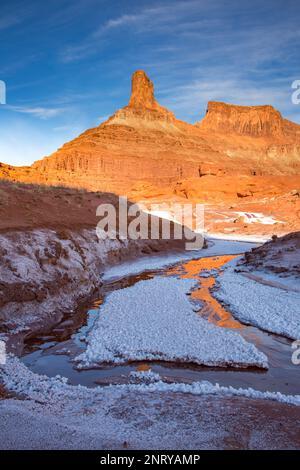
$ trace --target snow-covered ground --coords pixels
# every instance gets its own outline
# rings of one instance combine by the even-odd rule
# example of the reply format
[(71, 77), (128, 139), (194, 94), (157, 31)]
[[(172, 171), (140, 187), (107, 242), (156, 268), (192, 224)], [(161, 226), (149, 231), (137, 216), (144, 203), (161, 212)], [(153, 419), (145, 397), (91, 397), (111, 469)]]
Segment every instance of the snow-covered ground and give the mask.
[(134, 383), (118, 385), (112, 385), (108, 387), (100, 387), (90, 388), (80, 385), (75, 386), (67, 384), (67, 379), (59, 376), (50, 378), (46, 376), (36, 374), (30, 370), (17, 358), (11, 354), (7, 357), (6, 365), (0, 365), (0, 378), (9, 391), (13, 391), (27, 398), (42, 402), (47, 400), (50, 406), (57, 404), (58, 408), (63, 406), (63, 401), (74, 401), (74, 410), (79, 406), (85, 406), (89, 399), (90, 405), (95, 404), (109, 390), (113, 396), (115, 390), (127, 391), (146, 392), (152, 391), (189, 393), (195, 395), (204, 395), (209, 394), (225, 396), (241, 396), (251, 398), (256, 398), (270, 400), (300, 406), (300, 395), (286, 395), (279, 392), (259, 391), (252, 388), (246, 389), (215, 385), (207, 381), (194, 382), (190, 384), (180, 383), (166, 383), (159, 379), (157, 374), (150, 371), (135, 372), (135, 377), (141, 383)]
[(234, 271), (236, 260), (226, 267), (223, 274), (218, 279), (219, 290), (218, 288), (214, 294), (218, 299), (223, 301), (230, 306), (230, 309), (241, 322), (253, 325), (273, 333), (280, 334), (295, 339), (300, 339), (300, 293), (289, 291), (279, 288), (263, 284)]
[(221, 233), (208, 232), (205, 237), (216, 241), (217, 240), (225, 242), (230, 242), (228, 241), (235, 242), (244, 242), (248, 243), (244, 251), (246, 251), (250, 249), (249, 243), (261, 244), (266, 242), (270, 240), (270, 236), (266, 235), (249, 235), (245, 234), (235, 233), (230, 234), (221, 232)]
[(0, 378), (9, 390), (15, 392), (24, 399), (8, 399), (0, 401), (0, 449), (114, 449), (131, 448), (174, 449), (275, 448), (297, 448), (300, 416), (299, 410), (300, 396), (290, 396), (279, 393), (261, 392), (251, 389), (238, 389), (216, 385), (204, 381), (191, 384), (166, 384), (150, 373), (137, 373), (136, 377), (141, 383), (89, 389), (85, 387), (68, 385), (62, 378), (51, 378), (34, 374), (15, 357), (9, 356), (5, 366), (0, 366)]
[(265, 225), (273, 225), (276, 223), (284, 223), (280, 221), (271, 216), (267, 216), (261, 213), (249, 212), (241, 211), (237, 211), (236, 214), (240, 217), (242, 217), (245, 223), (257, 223)]
[(292, 291), (300, 293), (300, 282), (299, 277), (293, 276), (293, 274), (287, 273), (279, 275), (275, 273), (267, 271), (263, 269), (257, 270), (254, 269), (248, 270), (241, 265), (241, 271), (244, 276), (262, 283), (268, 285), (277, 287), (283, 289), (287, 291)]
[(88, 367), (96, 364), (111, 363), (120, 364), (130, 361), (156, 360), (202, 364), (213, 366), (227, 365), (240, 366), (251, 366), (267, 367), (267, 359), (265, 355), (257, 350), (255, 346), (245, 341), (240, 334), (227, 329), (223, 329), (211, 324), (194, 312), (193, 305), (186, 294), (198, 283), (194, 280), (170, 278), (159, 276), (153, 279), (139, 282), (128, 288), (112, 292), (101, 307), (100, 313), (95, 323), (87, 338), (87, 350), (76, 358), (79, 367)]
[[(59, 377), (51, 378), (33, 373), (13, 355), (8, 355), (6, 363), (0, 366), (0, 381), (8, 390), (16, 393), (19, 398), (0, 400), (0, 449), (103, 448), (199, 448), (297, 448), (299, 440), (300, 395), (285, 395), (279, 392), (259, 391), (252, 388), (237, 388), (200, 381), (189, 383), (165, 383), (159, 374), (150, 370), (131, 372), (129, 384), (90, 388), (69, 385), (66, 378)], [(195, 280), (158, 276), (152, 279), (138, 282), (133, 286), (109, 293), (87, 335), (87, 348), (78, 358), (80, 367), (107, 362), (118, 364), (132, 360), (149, 360), (191, 362), (199, 364), (267, 367), (267, 357), (254, 346), (246, 341), (239, 332), (215, 326), (197, 314), (187, 294), (196, 284)], [(300, 293), (291, 292), (259, 283), (243, 274), (234, 272), (235, 261), (229, 264), (218, 280), (220, 288), (216, 290), (216, 296), (229, 304), (232, 311), (242, 322), (253, 324), (261, 328), (295, 338), (300, 338)], [(108, 269), (104, 278), (111, 280), (148, 270), (155, 270), (180, 261), (199, 257), (240, 253), (250, 248), (249, 243), (220, 241), (214, 240), (207, 249), (198, 252), (146, 257)]]
[[(213, 384), (206, 381), (186, 383), (165, 383), (157, 373), (150, 370), (130, 372), (130, 384), (90, 388), (69, 385), (63, 377), (50, 378), (33, 373), (14, 356), (9, 355), (5, 364), (0, 366), (0, 381), (8, 390), (17, 393), (18, 399), (0, 400), (0, 449), (48, 449), (59, 448), (78, 449), (151, 448), (155, 449), (218, 448), (297, 448), (299, 442), (300, 396)], [(153, 279), (138, 282), (133, 286), (109, 294), (87, 338), (87, 349), (79, 359), (84, 366), (94, 362), (108, 361), (119, 363), (133, 359), (146, 359), (190, 361), (200, 364), (267, 365), (267, 357), (253, 345), (245, 341), (238, 332), (217, 327), (198, 316), (186, 293), (192, 289), (196, 281), (157, 276)], [(243, 321), (255, 324), (265, 329), (277, 327), (286, 336), (299, 331), (299, 315), (300, 295), (258, 283), (233, 271), (234, 262), (225, 268), (224, 274), (218, 277), (221, 287), (216, 295), (230, 304), (233, 312)], [(117, 266), (107, 272), (109, 279), (161, 267), (194, 257), (199, 257), (199, 253), (185, 253), (176, 255), (151, 257)], [(200, 256), (241, 253), (252, 246), (247, 243), (214, 241), (214, 245), (202, 251)]]

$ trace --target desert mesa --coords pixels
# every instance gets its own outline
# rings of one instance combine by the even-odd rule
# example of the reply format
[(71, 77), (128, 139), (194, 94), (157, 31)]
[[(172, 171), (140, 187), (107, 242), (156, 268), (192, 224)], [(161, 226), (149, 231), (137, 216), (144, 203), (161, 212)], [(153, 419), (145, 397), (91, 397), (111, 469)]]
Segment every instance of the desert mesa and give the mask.
[[(54, 153), (36, 162), (31, 167), (15, 167), (0, 163), (0, 177), (9, 180), (50, 185), (64, 185), (96, 191), (106, 191), (129, 196), (132, 200), (163, 201), (173, 198), (202, 202), (208, 206), (207, 221), (208, 229), (215, 232), (233, 232), (237, 231), (252, 232), (253, 221), (242, 214), (263, 214), (269, 221), (272, 216), (275, 224), (261, 223), (261, 232), (270, 231), (269, 225), (276, 225), (272, 231), (283, 234), (300, 228), (299, 218), (300, 212), (300, 125), (283, 118), (280, 112), (271, 106), (243, 106), (209, 101), (204, 119), (192, 124), (177, 119), (173, 113), (159, 104), (155, 98), (153, 84), (144, 71), (138, 70), (132, 76), (131, 94), (128, 105), (115, 112), (109, 119), (98, 126), (86, 131), (73, 140), (65, 144)], [(219, 217), (215, 217), (216, 211), (221, 212)]]

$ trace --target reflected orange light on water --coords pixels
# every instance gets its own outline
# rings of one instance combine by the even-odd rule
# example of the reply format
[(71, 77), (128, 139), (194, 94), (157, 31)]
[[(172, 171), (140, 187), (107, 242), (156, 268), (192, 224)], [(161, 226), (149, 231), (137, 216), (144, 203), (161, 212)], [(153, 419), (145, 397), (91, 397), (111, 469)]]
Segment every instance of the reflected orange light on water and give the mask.
[(199, 282), (200, 286), (191, 292), (191, 298), (200, 301), (205, 304), (199, 309), (198, 313), (204, 317), (209, 321), (220, 327), (233, 328), (243, 328), (243, 325), (233, 318), (232, 314), (225, 309), (212, 295), (211, 290), (215, 285), (215, 279), (213, 276), (205, 277), (200, 274), (204, 271), (209, 271), (213, 269), (220, 270), (220, 274), (222, 274), (221, 269), (225, 264), (237, 257), (237, 255), (223, 255), (225, 256), (208, 257), (190, 261), (179, 267), (172, 268), (166, 273), (169, 275), (176, 275), (182, 278), (195, 279)]

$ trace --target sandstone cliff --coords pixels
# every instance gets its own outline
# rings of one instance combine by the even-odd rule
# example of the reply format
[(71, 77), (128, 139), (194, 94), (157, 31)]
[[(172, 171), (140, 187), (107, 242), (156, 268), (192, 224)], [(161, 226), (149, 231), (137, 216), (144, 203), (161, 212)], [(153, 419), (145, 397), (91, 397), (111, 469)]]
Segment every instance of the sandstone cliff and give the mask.
[(247, 135), (253, 137), (260, 137), (283, 138), (285, 134), (284, 129), (284, 121), (280, 113), (271, 106), (241, 106), (228, 104), (220, 102), (209, 102), (206, 115), (202, 121), (196, 125), (202, 129), (225, 133), (235, 133), (241, 135)]
[(18, 169), (4, 165), (0, 168), (0, 176), (9, 179), (49, 184), (63, 184), (95, 190), (106, 190), (129, 194), (137, 188), (145, 187), (168, 188), (173, 191), (179, 181), (204, 177), (208, 175), (217, 177), (242, 175), (253, 176), (276, 175), (300, 175), (300, 126), (282, 118), (281, 114), (271, 106), (257, 106), (251, 107), (209, 102), (207, 113), (202, 121), (193, 125), (177, 120), (173, 113), (160, 105), (155, 99), (153, 84), (144, 72), (140, 70), (132, 75), (132, 91), (128, 106), (121, 109), (105, 122), (95, 128), (88, 130), (61, 148), (52, 155), (34, 163), (31, 167)]

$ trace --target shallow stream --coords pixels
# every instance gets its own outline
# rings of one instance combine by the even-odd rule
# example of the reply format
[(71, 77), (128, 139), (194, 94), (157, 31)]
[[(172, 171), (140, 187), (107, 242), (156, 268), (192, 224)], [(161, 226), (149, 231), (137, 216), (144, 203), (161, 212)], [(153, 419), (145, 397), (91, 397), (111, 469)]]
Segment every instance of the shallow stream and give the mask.
[[(138, 370), (146, 370), (151, 367), (153, 371), (159, 373), (164, 380), (189, 383), (196, 381), (205, 380), (222, 385), (246, 388), (251, 387), (264, 391), (278, 391), (288, 394), (300, 394), (300, 378), (299, 367), (291, 363), (291, 341), (286, 338), (263, 331), (255, 327), (245, 325), (236, 320), (228, 308), (220, 303), (213, 295), (216, 278), (222, 275), (222, 268), (237, 256), (237, 247), (229, 249), (233, 242), (229, 242), (223, 254), (202, 257), (206, 253), (201, 251), (201, 257), (188, 260), (186, 258), (174, 265), (158, 269), (148, 270), (145, 262), (145, 269), (137, 274), (126, 274), (117, 279), (107, 279), (104, 283), (102, 296), (85, 309), (66, 319), (49, 334), (31, 339), (27, 344), (22, 360), (34, 372), (51, 376), (61, 375), (68, 378), (71, 384), (81, 384), (90, 387), (128, 382), (130, 372)], [(164, 362), (149, 362), (131, 363), (121, 366), (107, 365), (87, 370), (77, 370), (73, 360), (86, 346), (84, 339), (92, 327), (95, 320), (101, 313), (101, 306), (110, 292), (131, 286), (140, 281), (163, 275), (178, 278), (191, 278), (199, 281), (199, 286), (188, 294), (195, 306), (196, 314), (201, 315), (208, 321), (212, 322), (220, 328), (232, 328), (267, 355), (270, 367), (267, 371), (256, 368), (244, 369), (213, 367)]]

